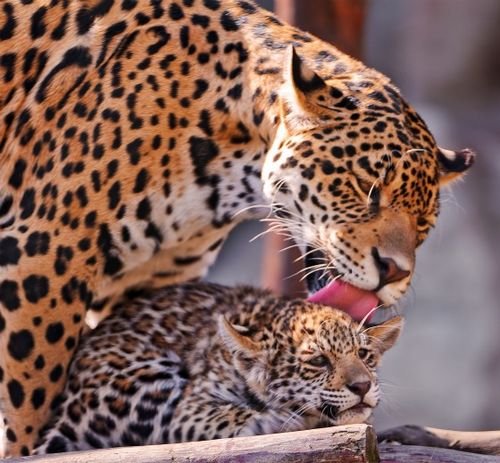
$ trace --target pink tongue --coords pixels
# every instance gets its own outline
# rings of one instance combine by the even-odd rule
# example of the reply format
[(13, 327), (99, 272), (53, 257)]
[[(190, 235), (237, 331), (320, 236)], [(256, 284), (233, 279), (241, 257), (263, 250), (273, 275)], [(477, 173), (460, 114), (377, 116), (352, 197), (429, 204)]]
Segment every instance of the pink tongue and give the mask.
[[(312, 302), (324, 304), (344, 311), (350, 315), (354, 320), (360, 321), (375, 307), (379, 304), (379, 300), (375, 293), (352, 286), (348, 283), (336, 280), (310, 296), (308, 300)], [(369, 321), (373, 313), (368, 318)]]

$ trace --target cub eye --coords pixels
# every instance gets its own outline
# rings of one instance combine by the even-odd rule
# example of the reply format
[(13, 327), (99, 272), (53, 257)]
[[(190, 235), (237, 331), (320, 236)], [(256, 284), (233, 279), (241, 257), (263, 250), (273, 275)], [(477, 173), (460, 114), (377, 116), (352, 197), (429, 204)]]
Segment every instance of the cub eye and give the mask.
[(417, 217), (417, 245), (419, 245), (423, 242), (429, 231), (433, 226), (433, 224), (423, 217), (419, 217), (418, 219)]
[(315, 367), (322, 368), (330, 366), (330, 363), (327, 357), (323, 355), (319, 355), (308, 360), (307, 362), (311, 365)]
[(423, 230), (427, 229), (431, 227), (431, 223), (425, 218), (424, 217), (420, 217), (418, 218), (417, 219), (417, 227), (422, 230), (423, 228)]
[(359, 358), (363, 360), (367, 358), (369, 354), (369, 352), (368, 350), (364, 348), (360, 348), (358, 351), (358, 354)]

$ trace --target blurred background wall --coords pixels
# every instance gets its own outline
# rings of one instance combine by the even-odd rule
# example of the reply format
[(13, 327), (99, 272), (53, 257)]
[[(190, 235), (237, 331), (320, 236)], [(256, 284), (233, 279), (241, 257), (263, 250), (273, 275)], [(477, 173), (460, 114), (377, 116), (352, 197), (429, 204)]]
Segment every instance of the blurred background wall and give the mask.
[[(365, 7), (361, 48), (349, 51), (361, 54), (365, 63), (389, 75), (427, 122), (441, 146), (449, 148), (471, 147), (479, 153), (477, 162), (465, 181), (457, 184), (443, 194), (442, 211), (437, 227), (418, 253), (417, 269), (410, 293), (401, 306), (407, 319), (404, 335), (394, 350), (387, 354), (381, 373), (385, 398), (377, 413), (375, 423), (378, 429), (408, 423), (459, 429), (500, 429), (500, 26), (500, 2), (496, 0), (359, 0)], [(247, 242), (264, 229), (261, 223), (246, 223), (232, 234), (208, 279), (229, 284), (241, 283), (262, 285), (263, 257), (269, 250), (262, 240)], [(323, 21), (337, 10), (358, 0), (295, 1), (301, 4), (300, 22), (317, 31), (314, 21)], [(276, 6), (286, 15), (293, 0), (260, 2), (270, 9)], [(325, 24), (318, 24), (319, 30), (325, 31)]]

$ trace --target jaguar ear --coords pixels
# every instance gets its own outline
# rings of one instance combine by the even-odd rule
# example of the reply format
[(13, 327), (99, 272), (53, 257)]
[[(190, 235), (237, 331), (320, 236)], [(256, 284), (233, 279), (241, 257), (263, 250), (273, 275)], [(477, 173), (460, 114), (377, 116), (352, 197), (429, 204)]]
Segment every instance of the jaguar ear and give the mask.
[(326, 84), (312, 69), (311, 70), (297, 53), (294, 46), (290, 46), (288, 50), (287, 63), (288, 61), (287, 78), (288, 81), (300, 97), (306, 97), (311, 92), (326, 88)]
[(255, 341), (249, 336), (245, 334), (245, 329), (237, 326), (229, 322), (225, 316), (221, 315), (219, 319), (218, 329), (219, 335), (229, 350), (234, 353), (241, 352), (251, 357), (258, 355), (261, 351), (261, 347), (259, 343)]
[(443, 186), (453, 181), (463, 177), (464, 173), (472, 166), (475, 160), (475, 153), (469, 149), (464, 149), (459, 151), (455, 151), (439, 148), (438, 154), (438, 158), (440, 173), (440, 185)]
[(307, 65), (297, 53), (294, 47), (290, 46), (287, 50), (285, 55), (284, 78), (284, 85), (281, 102), (281, 106), (282, 118), (289, 129), (292, 128), (306, 128), (311, 124), (311, 120), (315, 114), (313, 100), (313, 95), (319, 91), (326, 90), (327, 86), (323, 79), (320, 77), (311, 69)]
[(378, 348), (381, 354), (393, 347), (400, 335), (403, 327), (404, 321), (401, 316), (396, 316), (386, 321), (379, 325), (369, 327), (366, 331), (368, 335), (374, 344), (375, 347)]

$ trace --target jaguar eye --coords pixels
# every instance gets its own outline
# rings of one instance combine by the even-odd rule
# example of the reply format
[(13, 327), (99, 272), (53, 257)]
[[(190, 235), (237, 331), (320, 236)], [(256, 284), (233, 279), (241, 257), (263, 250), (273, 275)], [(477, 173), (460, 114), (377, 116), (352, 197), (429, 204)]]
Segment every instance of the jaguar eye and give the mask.
[(357, 178), (357, 181), (360, 189), (369, 197), (370, 205), (374, 206), (378, 206), (380, 202), (380, 188), (376, 184), (376, 180), (375, 182)]
[(373, 186), (373, 182), (359, 178), (357, 178), (357, 182), (360, 188), (363, 192), (364, 193), (368, 195)]
[(327, 357), (323, 355), (319, 355), (308, 360), (307, 362), (311, 365), (315, 367), (322, 368), (330, 366), (330, 363)]
[(373, 186), (369, 192), (368, 195), (369, 195), (370, 203), (373, 205), (379, 205), (380, 201), (380, 189), (377, 187)]
[(369, 352), (368, 350), (364, 348), (360, 348), (358, 351), (358, 354), (359, 358), (363, 360), (367, 358), (369, 354)]

